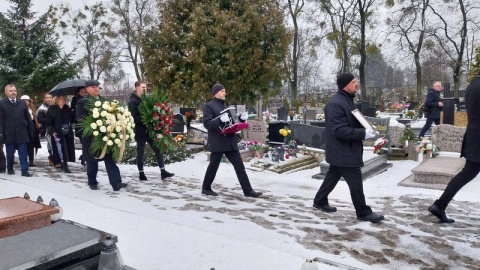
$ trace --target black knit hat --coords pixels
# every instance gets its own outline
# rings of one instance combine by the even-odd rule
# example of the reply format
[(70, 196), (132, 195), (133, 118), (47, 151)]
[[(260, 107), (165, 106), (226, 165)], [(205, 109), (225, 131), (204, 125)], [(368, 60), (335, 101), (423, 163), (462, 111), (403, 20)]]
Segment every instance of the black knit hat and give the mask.
[(221, 84), (218, 83), (214, 84), (211, 90), (212, 91), (212, 95), (213, 95), (226, 88)]
[(337, 85), (339, 90), (343, 90), (355, 77), (353, 74), (349, 73), (342, 73), (337, 76)]

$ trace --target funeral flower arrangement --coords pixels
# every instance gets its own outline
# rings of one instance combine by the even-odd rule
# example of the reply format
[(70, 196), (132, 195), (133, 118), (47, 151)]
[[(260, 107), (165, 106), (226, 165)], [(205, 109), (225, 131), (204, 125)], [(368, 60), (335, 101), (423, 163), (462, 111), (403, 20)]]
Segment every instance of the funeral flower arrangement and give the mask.
[(141, 95), (142, 102), (138, 107), (142, 122), (146, 126), (148, 135), (159, 149), (163, 152), (170, 149), (173, 149), (176, 143), (171, 134), (171, 128), (173, 125), (173, 117), (174, 113), (172, 109), (169, 107), (164, 94), (160, 94), (158, 90), (154, 89), (153, 94), (149, 95)]
[(245, 142), (246, 146), (249, 150), (258, 151), (263, 147), (263, 144), (260, 142), (255, 140), (253, 141), (250, 140)]
[(382, 147), (388, 143), (388, 140), (384, 138), (379, 138), (375, 141), (374, 145), (374, 149), (373, 153), (379, 154), (383, 154), (384, 152), (382, 148)]
[(295, 143), (294, 142), (291, 135), (291, 130), (286, 126), (278, 131), (284, 137), (284, 141), (286, 145), (293, 143)]
[(431, 156), (432, 157), (436, 156), (440, 150), (440, 149), (437, 145), (433, 144), (433, 143), (430, 137), (424, 137), (422, 140), (417, 143), (416, 150), (419, 154), (420, 153)]
[(184, 146), (186, 142), (186, 138), (183, 134), (179, 134), (177, 135), (173, 138), (175, 142), (178, 146)]
[(112, 154), (113, 159), (117, 161), (122, 161), (125, 149), (125, 146), (133, 140), (135, 136), (134, 131), (135, 124), (130, 112), (126, 107), (120, 106), (118, 100), (94, 100), (93, 98), (89, 98), (87, 102), (87, 107), (90, 112), (87, 116), (79, 120), (79, 126), (81, 126), (83, 130), (83, 137), (93, 135), (93, 139), (90, 148), (90, 153), (101, 153), (97, 158), (101, 159), (108, 153)]

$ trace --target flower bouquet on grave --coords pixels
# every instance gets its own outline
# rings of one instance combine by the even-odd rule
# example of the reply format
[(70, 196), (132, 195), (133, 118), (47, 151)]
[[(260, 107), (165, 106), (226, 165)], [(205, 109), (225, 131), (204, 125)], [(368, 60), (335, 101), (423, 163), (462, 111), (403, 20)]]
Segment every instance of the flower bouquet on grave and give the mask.
[(437, 156), (440, 149), (437, 145), (433, 144), (432, 140), (428, 137), (424, 137), (422, 140), (417, 143), (416, 150), (419, 153), (423, 153), (421, 154), (426, 155), (429, 157), (433, 157)]
[(83, 130), (82, 137), (93, 135), (93, 139), (89, 149), (91, 153), (100, 153), (97, 159), (102, 159), (108, 153), (112, 154), (113, 159), (117, 161), (122, 161), (126, 145), (132, 141), (135, 137), (134, 130), (135, 125), (134, 120), (128, 108), (119, 105), (119, 102), (115, 100), (111, 101), (105, 100), (96, 100), (92, 98), (88, 98), (87, 103), (87, 110), (89, 110), (89, 114), (79, 120), (78, 124)]
[(373, 148), (374, 146), (374, 150), (373, 153), (379, 154), (383, 154), (384, 151), (383, 151), (382, 147), (388, 143), (388, 140), (384, 138), (378, 138), (375, 142)]
[(160, 94), (158, 90), (154, 89), (153, 94), (149, 95), (142, 95), (142, 101), (138, 108), (141, 117), (142, 123), (146, 126), (148, 135), (152, 140), (155, 146), (156, 146), (163, 152), (173, 149), (176, 143), (171, 134), (171, 129), (173, 125), (173, 120), (174, 112), (168, 105), (165, 94)]
[(255, 155), (255, 157), (260, 158), (262, 158), (262, 156), (259, 151), (262, 149), (263, 145), (261, 142), (254, 140), (255, 141), (250, 141), (250, 140), (245, 142), (246, 143), (246, 147), (250, 150), (254, 151)]

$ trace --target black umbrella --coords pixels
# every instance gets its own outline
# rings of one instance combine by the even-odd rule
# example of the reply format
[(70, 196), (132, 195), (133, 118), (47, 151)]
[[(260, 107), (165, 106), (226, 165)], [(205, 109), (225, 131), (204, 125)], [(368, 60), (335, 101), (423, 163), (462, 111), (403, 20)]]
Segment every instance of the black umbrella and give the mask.
[(81, 88), (85, 87), (85, 84), (86, 80), (80, 79), (76, 79), (72, 80), (67, 80), (62, 82), (58, 84), (48, 92), (54, 96), (63, 95), (75, 95), (78, 89)]

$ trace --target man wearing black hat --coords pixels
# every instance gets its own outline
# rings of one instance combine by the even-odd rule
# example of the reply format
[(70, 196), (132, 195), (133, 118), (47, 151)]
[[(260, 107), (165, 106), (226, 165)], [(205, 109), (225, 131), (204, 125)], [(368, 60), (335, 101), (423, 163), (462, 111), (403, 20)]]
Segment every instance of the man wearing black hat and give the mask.
[(366, 203), (363, 188), (363, 182), (360, 168), (363, 166), (363, 149), (362, 140), (372, 139), (376, 137), (375, 131), (366, 130), (354, 116), (351, 112), (356, 109), (353, 100), (358, 89), (358, 83), (353, 74), (348, 73), (344, 73), (337, 76), (338, 91), (330, 100), (325, 107), (325, 121), (326, 127), (325, 131), (326, 147), (325, 149), (326, 159), (330, 166), (322, 184), (314, 199), (313, 207), (317, 208), (325, 212), (336, 212), (336, 207), (329, 206), (328, 196), (333, 190), (342, 176), (349, 187), (352, 200), (356, 211), (357, 219), (364, 221), (378, 222), (384, 219), (384, 216), (374, 213)]
[[(218, 83), (213, 85), (212, 90), (213, 99), (204, 105), (203, 110), (203, 125), (208, 131), (208, 140), (209, 150), (211, 151), (210, 160), (204, 179), (202, 186), (202, 194), (212, 196), (217, 196), (218, 194), (212, 190), (211, 186), (214, 180), (223, 155), (225, 155), (234, 167), (238, 179), (244, 194), (247, 197), (259, 197), (263, 193), (254, 191), (250, 183), (241, 157), (238, 148), (236, 134), (230, 134), (222, 135), (219, 127), (230, 120), (228, 115), (224, 115), (220, 116), (220, 112), (227, 108), (225, 103), (226, 91), (223, 85)], [(246, 121), (248, 115), (245, 113), (240, 116), (241, 121)]]
[[(100, 160), (96, 158), (101, 153), (91, 153), (89, 149), (93, 139), (93, 134), (82, 137), (82, 152), (83, 158), (86, 162), (87, 169), (88, 183), (91, 190), (100, 190), (96, 177), (98, 172), (98, 163)], [(92, 113), (90, 109), (87, 106), (89, 100), (99, 100), (103, 102), (106, 99), (99, 95), (99, 82), (96, 80), (88, 80), (85, 84), (87, 95), (77, 102), (76, 113), (77, 119), (80, 119)], [(127, 183), (122, 183), (122, 181), (118, 166), (116, 164), (111, 154), (106, 154), (102, 161), (104, 161), (110, 183), (114, 191), (117, 191), (127, 186)], [(84, 132), (80, 128), (79, 132)]]

